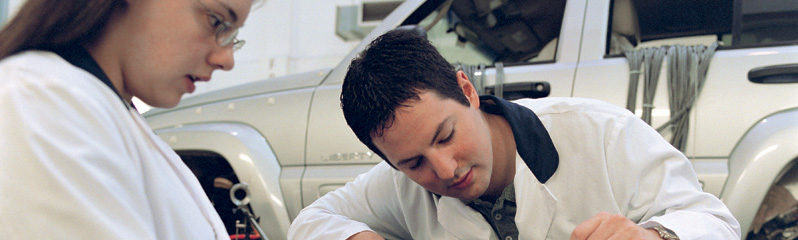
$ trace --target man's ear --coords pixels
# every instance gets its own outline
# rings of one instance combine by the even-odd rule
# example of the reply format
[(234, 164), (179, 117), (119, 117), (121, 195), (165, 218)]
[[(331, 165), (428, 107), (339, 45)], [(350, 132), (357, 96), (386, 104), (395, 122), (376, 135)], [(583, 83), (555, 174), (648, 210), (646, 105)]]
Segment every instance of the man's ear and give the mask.
[(458, 84), (463, 91), (471, 106), (479, 110), (479, 96), (471, 82), (469, 80), (467, 76), (463, 71), (459, 70), (456, 73)]

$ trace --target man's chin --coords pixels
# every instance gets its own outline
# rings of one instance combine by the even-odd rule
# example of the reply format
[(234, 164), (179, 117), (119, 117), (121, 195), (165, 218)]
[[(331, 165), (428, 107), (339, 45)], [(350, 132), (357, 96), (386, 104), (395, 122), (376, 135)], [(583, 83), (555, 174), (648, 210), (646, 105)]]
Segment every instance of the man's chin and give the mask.
[(469, 197), (465, 198), (457, 198), (460, 200), (465, 203), (467, 203), (475, 200), (479, 198), (477, 197)]
[[(463, 202), (469, 202), (477, 199), (481, 196), (479, 195), (472, 195), (465, 194), (461, 195), (443, 195), (444, 196), (454, 198), (456, 198), (462, 201)], [(443, 194), (436, 194), (438, 195), (442, 195)]]

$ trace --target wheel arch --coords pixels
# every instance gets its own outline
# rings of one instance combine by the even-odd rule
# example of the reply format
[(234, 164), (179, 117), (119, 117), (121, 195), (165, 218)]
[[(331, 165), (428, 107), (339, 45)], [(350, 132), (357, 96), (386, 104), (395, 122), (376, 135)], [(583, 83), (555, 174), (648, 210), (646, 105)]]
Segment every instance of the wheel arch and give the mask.
[[(746, 234), (750, 230), (751, 224), (770, 186), (775, 183), (787, 172), (796, 165), (798, 158), (798, 109), (793, 108), (772, 114), (762, 119), (747, 132), (734, 148), (729, 158), (729, 176), (720, 197), (740, 223), (742, 233)], [(756, 204), (756, 208), (752, 207), (752, 203)]]
[(191, 152), (204, 151), (217, 154), (226, 160), (235, 173), (239, 181), (248, 183), (251, 201), (250, 205), (255, 215), (260, 217), (260, 224), (266, 233), (269, 239), (285, 239), (290, 223), (282, 190), (279, 182), (281, 167), (273, 151), (265, 137), (254, 128), (246, 124), (222, 122), (190, 124), (155, 130), (157, 134), (177, 152)]

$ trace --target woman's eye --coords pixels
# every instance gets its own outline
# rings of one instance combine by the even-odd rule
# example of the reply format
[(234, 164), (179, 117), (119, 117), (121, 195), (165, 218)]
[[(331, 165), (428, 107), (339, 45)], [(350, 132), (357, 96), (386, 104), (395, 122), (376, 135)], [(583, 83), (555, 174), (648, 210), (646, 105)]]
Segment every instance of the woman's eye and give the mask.
[(215, 15), (211, 14), (209, 16), (209, 21), (210, 25), (214, 28), (216, 28), (223, 23), (222, 19)]

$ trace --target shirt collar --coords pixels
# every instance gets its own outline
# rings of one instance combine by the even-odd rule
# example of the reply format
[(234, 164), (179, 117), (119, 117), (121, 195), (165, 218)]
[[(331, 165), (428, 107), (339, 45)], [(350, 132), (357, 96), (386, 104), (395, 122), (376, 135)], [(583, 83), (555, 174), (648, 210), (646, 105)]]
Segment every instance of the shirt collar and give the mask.
[(79, 45), (68, 45), (66, 46), (60, 47), (49, 50), (57, 54), (71, 64), (88, 72), (96, 77), (111, 89), (128, 109), (132, 108), (135, 109), (135, 106), (131, 103), (127, 103), (121, 96), (110, 80), (98, 64), (84, 47)]
[(509, 101), (490, 95), (484, 95), (480, 97), (480, 107), (482, 111), (489, 113), (503, 116), (508, 122), (511, 128), (515, 140), (518, 153), (535, 176), (541, 183), (545, 183), (554, 173), (557, 169), (559, 161), (558, 153), (545, 127), (537, 116), (531, 109)]

